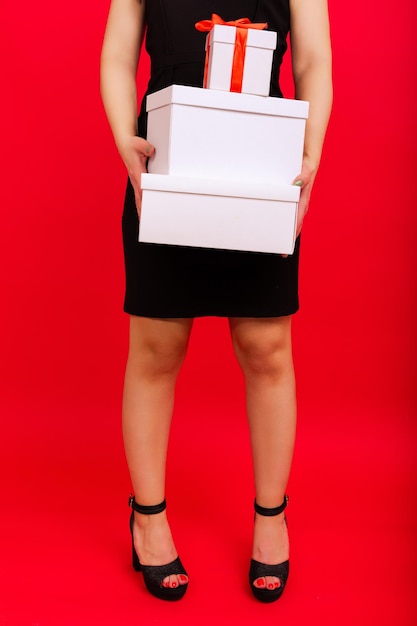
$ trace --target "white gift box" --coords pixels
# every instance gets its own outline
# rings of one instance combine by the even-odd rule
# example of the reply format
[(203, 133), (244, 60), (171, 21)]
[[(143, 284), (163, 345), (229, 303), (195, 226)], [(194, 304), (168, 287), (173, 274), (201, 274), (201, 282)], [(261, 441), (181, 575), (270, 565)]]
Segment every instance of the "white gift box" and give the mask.
[[(276, 47), (277, 35), (274, 31), (247, 29), (247, 38), (241, 92), (263, 96), (269, 96), (273, 54)], [(208, 54), (208, 68), (205, 87), (210, 89), (230, 91), (236, 35), (236, 27), (227, 25), (215, 25), (206, 37), (206, 50)]]
[(202, 178), (223, 179), (240, 181), (249, 180), (277, 184), (291, 185), (295, 177), (300, 173), (303, 153), (305, 125), (308, 114), (308, 102), (279, 98), (266, 98), (253, 95), (174, 85), (147, 96), (148, 126), (147, 140), (157, 148), (148, 165), (149, 173)]
[(139, 241), (154, 243), (209, 248), (251, 251), (267, 253), (290, 254), (294, 251), (297, 208), (300, 190), (297, 186), (289, 186), (231, 182), (150, 174), (143, 174), (141, 183), (143, 192), (139, 236)]

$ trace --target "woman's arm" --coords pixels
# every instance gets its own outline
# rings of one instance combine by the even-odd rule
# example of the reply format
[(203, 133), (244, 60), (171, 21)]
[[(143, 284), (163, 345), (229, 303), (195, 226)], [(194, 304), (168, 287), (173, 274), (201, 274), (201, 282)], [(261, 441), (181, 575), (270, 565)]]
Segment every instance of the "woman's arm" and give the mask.
[(153, 148), (145, 139), (136, 137), (137, 129), (137, 99), (136, 76), (140, 51), (145, 30), (145, 0), (112, 0), (105, 33), (101, 56), (101, 93), (105, 109), (114, 137), (117, 147), (126, 166), (135, 192), (136, 205), (139, 213), (141, 200), (140, 183), (140, 174), (146, 171), (146, 159), (153, 152)]
[(309, 117), (307, 121), (302, 171), (296, 179), (296, 184), (302, 184), (302, 188), (298, 210), (298, 216), (297, 235), (300, 231), (304, 217), (307, 211), (312, 187), (320, 161), (323, 143), (332, 105), (332, 60), (327, 0), (290, 0), (291, 18), (291, 42), (293, 73), (296, 99), (307, 100), (310, 104)]

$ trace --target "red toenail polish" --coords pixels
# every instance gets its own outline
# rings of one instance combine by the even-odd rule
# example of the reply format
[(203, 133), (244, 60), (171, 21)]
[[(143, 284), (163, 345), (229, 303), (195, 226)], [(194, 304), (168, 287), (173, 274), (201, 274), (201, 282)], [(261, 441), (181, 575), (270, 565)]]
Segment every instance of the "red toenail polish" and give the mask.
[(265, 581), (261, 579), (262, 580), (258, 580), (257, 583), (257, 585), (260, 587), (264, 587), (265, 585)]
[(275, 588), (276, 588), (280, 587), (280, 583), (279, 582), (275, 582)]
[(173, 588), (176, 588), (177, 587), (177, 583), (175, 582), (173, 582), (172, 585)]
[(179, 577), (182, 582), (186, 582), (187, 581), (187, 577), (184, 575), (180, 575)]
[(269, 584), (268, 587), (270, 589), (274, 589), (274, 585), (273, 584)]

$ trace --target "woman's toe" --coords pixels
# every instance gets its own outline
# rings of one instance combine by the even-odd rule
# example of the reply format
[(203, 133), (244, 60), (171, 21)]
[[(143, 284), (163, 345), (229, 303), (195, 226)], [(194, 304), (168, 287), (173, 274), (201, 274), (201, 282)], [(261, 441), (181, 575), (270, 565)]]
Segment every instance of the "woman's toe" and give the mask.
[(256, 579), (253, 583), (255, 587), (262, 589), (273, 590), (278, 588), (281, 586), (281, 582), (279, 578), (275, 577), (268, 576), (266, 577), (261, 577)]
[(162, 585), (167, 588), (174, 588), (178, 586), (178, 584), (177, 577), (174, 575), (169, 575), (171, 576), (167, 576), (163, 581)]
[(282, 585), (278, 577), (267, 576), (265, 581), (267, 590), (273, 590), (278, 588)]
[(169, 586), (172, 588), (177, 588), (179, 585), (178, 579), (177, 575), (172, 575), (169, 577), (170, 581)]
[(162, 585), (163, 587), (170, 588), (177, 588), (177, 587), (188, 583), (188, 576), (181, 574), (177, 575), (172, 575), (168, 576), (163, 580)]

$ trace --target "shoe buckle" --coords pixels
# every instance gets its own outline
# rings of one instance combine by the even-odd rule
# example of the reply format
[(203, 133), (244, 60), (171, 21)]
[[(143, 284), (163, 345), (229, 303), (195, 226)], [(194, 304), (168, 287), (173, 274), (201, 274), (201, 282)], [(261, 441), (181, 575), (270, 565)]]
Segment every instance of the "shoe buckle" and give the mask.
[(134, 496), (133, 494), (130, 494), (128, 502), (128, 506), (131, 508), (133, 508)]

